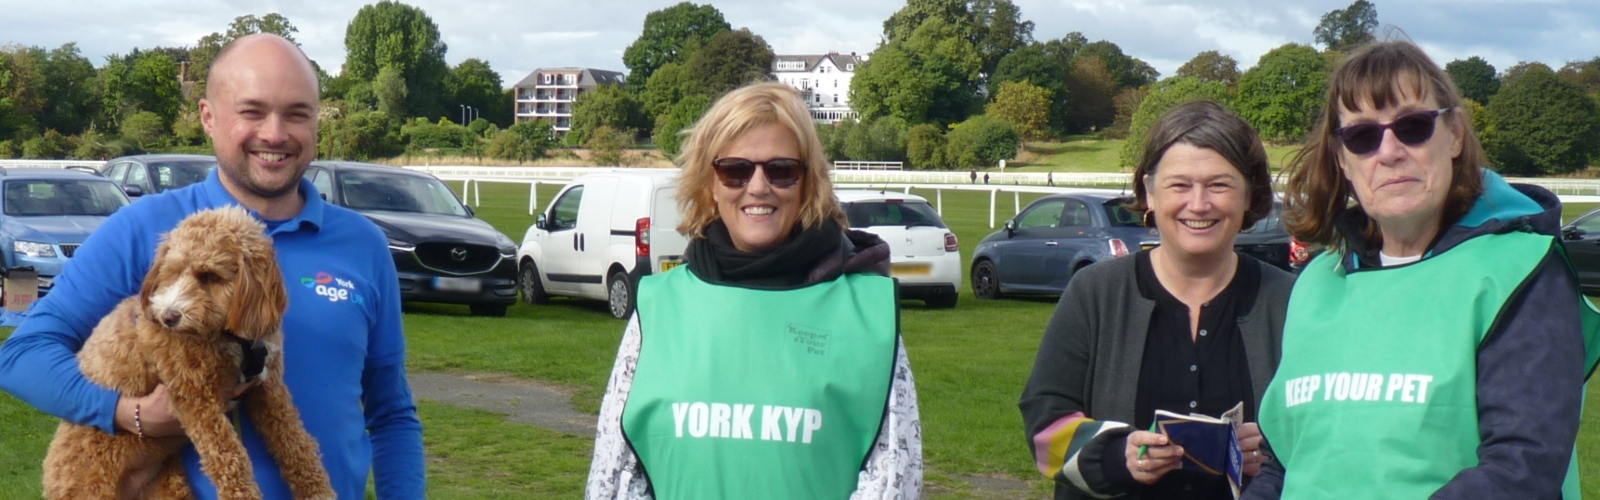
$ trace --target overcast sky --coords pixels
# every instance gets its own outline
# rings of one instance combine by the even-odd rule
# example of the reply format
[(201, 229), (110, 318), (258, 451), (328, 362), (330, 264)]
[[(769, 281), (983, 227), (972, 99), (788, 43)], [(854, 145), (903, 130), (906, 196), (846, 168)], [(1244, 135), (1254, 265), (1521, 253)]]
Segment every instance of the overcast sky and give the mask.
[[(365, 0), (229, 0), (197, 2), (190, 0), (0, 0), (0, 43), (53, 48), (72, 41), (99, 67), (106, 56), (141, 48), (192, 45), (207, 33), (223, 31), (234, 17), (278, 12), (300, 29), (296, 37), (310, 57), (331, 73), (337, 73), (345, 56), (343, 41), (346, 27)], [(1312, 30), (1323, 13), (1350, 5), (1346, 0), (1015, 0), (1024, 18), (1035, 22), (1034, 38), (1047, 41), (1077, 30), (1091, 40), (1110, 40), (1167, 76), (1199, 51), (1216, 50), (1236, 58), (1244, 71), (1268, 50), (1288, 42), (1312, 43)], [(471, 57), (487, 60), (508, 88), (538, 67), (580, 66), (626, 71), (620, 54), (639, 35), (646, 13), (675, 4), (668, 0), (409, 0), (433, 18), (448, 46), (447, 61), (453, 65)], [(1557, 68), (1569, 61), (1600, 56), (1600, 0), (1375, 0), (1381, 24), (1400, 28), (1441, 64), (1478, 54), (1501, 71), (1520, 61), (1541, 61)], [(735, 28), (746, 27), (765, 38), (779, 54), (870, 52), (878, 45), (884, 19), (904, 5), (904, 0), (717, 0), (711, 2)]]

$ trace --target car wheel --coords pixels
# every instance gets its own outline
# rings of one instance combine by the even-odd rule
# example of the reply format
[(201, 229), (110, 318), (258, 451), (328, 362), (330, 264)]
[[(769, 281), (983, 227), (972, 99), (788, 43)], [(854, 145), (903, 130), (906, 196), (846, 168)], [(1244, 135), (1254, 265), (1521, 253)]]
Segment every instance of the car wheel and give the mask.
[(632, 313), (635, 306), (634, 289), (628, 276), (625, 272), (618, 270), (610, 276), (608, 284), (609, 308), (612, 317), (620, 319), (627, 319)]
[(518, 284), (523, 302), (531, 304), (547, 304), (550, 297), (544, 291), (536, 265), (530, 260), (526, 260), (520, 268)]
[(1001, 295), (998, 280), (997, 272), (991, 261), (984, 260), (974, 265), (972, 273), (972, 285), (975, 296), (981, 299), (998, 299)]
[(953, 292), (948, 294), (944, 294), (932, 297), (925, 300), (925, 304), (931, 308), (935, 308), (946, 309), (955, 307), (958, 300), (958, 294)]
[(475, 316), (500, 317), (504, 317), (509, 306), (496, 304), (469, 304), (471, 314)]

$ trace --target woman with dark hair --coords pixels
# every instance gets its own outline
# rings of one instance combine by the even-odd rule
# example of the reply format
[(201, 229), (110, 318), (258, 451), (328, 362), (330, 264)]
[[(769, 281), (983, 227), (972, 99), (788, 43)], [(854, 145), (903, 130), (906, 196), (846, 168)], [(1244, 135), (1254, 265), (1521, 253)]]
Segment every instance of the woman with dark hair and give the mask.
[[(1156, 410), (1217, 416), (1242, 403), (1245, 421), (1254, 422), (1256, 406), (1277, 364), (1283, 320), (1293, 276), (1233, 250), (1237, 234), (1271, 212), (1273, 199), (1267, 153), (1253, 128), (1215, 102), (1199, 101), (1181, 105), (1167, 112), (1153, 127), (1134, 175), (1134, 209), (1159, 228), (1160, 246), (1084, 268), (1070, 281), (1047, 327), (1021, 401), (1028, 442), (1040, 471), (1057, 482), (1055, 498), (1233, 499), (1228, 478), (1179, 469), (1184, 450), (1160, 434), (1138, 430), (1150, 428)], [(1260, 436), (1255, 423), (1239, 427), (1245, 474), (1254, 475), (1261, 465)]]
[(1330, 249), (1305, 266), (1295, 286), (1285, 328), (1282, 362), (1262, 404), (1260, 426), (1276, 457), (1248, 490), (1249, 498), (1578, 498), (1574, 449), (1585, 380), (1594, 366), (1593, 310), (1583, 298), (1556, 235), (1562, 215), (1558, 199), (1543, 188), (1510, 184), (1484, 167), (1486, 162), (1457, 89), (1443, 71), (1410, 41), (1373, 43), (1356, 51), (1332, 73), (1323, 117), (1309, 143), (1289, 167), (1284, 221), (1292, 236)]
[(689, 133), (681, 155), (677, 197), (682, 220), (678, 231), (690, 236), (685, 265), (640, 281), (637, 309), (624, 334), (601, 408), (586, 497), (592, 499), (880, 499), (920, 497), (922, 474), (920, 422), (913, 379), (899, 335), (896, 285), (888, 275), (889, 246), (873, 234), (849, 230), (828, 176), (829, 165), (808, 111), (796, 91), (781, 83), (758, 83), (729, 92), (712, 106)]

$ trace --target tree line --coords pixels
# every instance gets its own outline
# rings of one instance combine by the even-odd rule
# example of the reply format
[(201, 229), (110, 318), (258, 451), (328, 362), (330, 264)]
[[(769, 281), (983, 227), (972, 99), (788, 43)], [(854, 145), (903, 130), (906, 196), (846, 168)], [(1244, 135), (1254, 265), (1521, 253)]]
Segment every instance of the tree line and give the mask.
[[(337, 77), (315, 63), (322, 101), (318, 145), (323, 157), (364, 160), (426, 150), (514, 159), (534, 159), (554, 145), (548, 123), (513, 124), (514, 93), (504, 88), (503, 78), (481, 59), (470, 58), (452, 67), (443, 60), (447, 50), (436, 24), (420, 9), (390, 0), (362, 7), (348, 25), (344, 42), (348, 56)], [(71, 42), (54, 49), (18, 45), (0, 46), (0, 157), (100, 159), (143, 152), (211, 152), (211, 147), (199, 121), (198, 102), (204, 95), (209, 65), (223, 46), (237, 38), (256, 33), (273, 33), (294, 41), (298, 28), (282, 14), (237, 16), (225, 29), (202, 37), (192, 46), (139, 48), (128, 53), (111, 55), (98, 68)], [(452, 122), (470, 107), (478, 118), (465, 124)]]
[[(1302, 142), (1320, 112), (1329, 72), (1347, 52), (1376, 38), (1377, 6), (1365, 0), (1326, 13), (1312, 32), (1311, 44), (1289, 43), (1269, 51), (1247, 69), (1219, 51), (1202, 51), (1167, 78), (1111, 41), (1090, 41), (1078, 31), (1042, 41), (1034, 38), (1034, 26), (1010, 0), (909, 0), (883, 23), (882, 44), (855, 69), (848, 95), (860, 119), (817, 125), (828, 155), (835, 160), (904, 161), (915, 169), (968, 169), (1015, 157), (1024, 142), (1058, 140), (1083, 134), (1126, 140), (1121, 161), (1130, 165), (1151, 122), (1176, 104), (1199, 98), (1216, 100), (1247, 119), (1269, 143)], [(627, 85), (582, 93), (574, 104), (571, 132), (557, 139), (548, 123), (536, 120), (513, 124), (514, 93), (485, 61), (473, 57), (451, 68), (437, 25), (419, 8), (388, 0), (362, 7), (346, 27), (346, 62), (337, 77), (318, 68), (323, 104), (318, 148), (328, 158), (368, 159), (424, 152), (528, 160), (562, 145), (592, 147), (602, 162), (619, 162), (621, 148), (649, 140), (670, 156), (678, 153), (685, 130), (723, 93), (751, 82), (771, 79), (775, 57), (769, 43), (748, 28), (734, 28), (715, 7), (684, 2), (648, 13), (638, 36), (623, 52)], [(0, 48), (0, 157), (101, 158), (142, 151), (210, 151), (196, 112), (210, 62), (225, 43), (252, 33), (276, 33), (292, 40), (299, 29), (276, 13), (244, 16), (187, 47), (156, 47), (108, 57), (98, 69), (71, 42), (55, 49), (14, 45)], [(1480, 57), (1469, 57), (1444, 66), (1468, 100), (1467, 109), (1496, 169), (1519, 175), (1568, 173), (1586, 168), (1600, 152), (1600, 57), (1555, 68), (1531, 61), (1498, 71)], [(463, 124), (455, 122), (470, 107), (480, 116)]]

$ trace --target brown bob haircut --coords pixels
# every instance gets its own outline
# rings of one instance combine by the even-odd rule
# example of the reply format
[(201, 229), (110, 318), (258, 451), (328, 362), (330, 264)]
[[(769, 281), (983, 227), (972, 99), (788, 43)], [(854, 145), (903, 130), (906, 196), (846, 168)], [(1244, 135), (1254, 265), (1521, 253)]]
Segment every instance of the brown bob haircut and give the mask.
[(677, 231), (693, 238), (704, 238), (704, 228), (720, 218), (713, 194), (717, 181), (712, 163), (727, 145), (749, 130), (776, 123), (788, 129), (796, 136), (801, 159), (807, 165), (801, 181), (794, 189), (800, 189), (800, 222), (804, 228), (814, 228), (830, 217), (843, 227), (848, 227), (828, 176), (831, 165), (827, 158), (810, 114), (797, 91), (781, 82), (765, 82), (752, 84), (732, 91), (717, 100), (689, 132), (677, 162), (680, 169), (676, 198), (682, 218)]
[[(1352, 235), (1340, 235), (1334, 222), (1342, 212), (1358, 201), (1340, 166), (1343, 145), (1334, 133), (1340, 128), (1339, 110), (1358, 110), (1365, 106), (1381, 109), (1399, 105), (1402, 98), (1409, 96), (1424, 100), (1432, 97), (1439, 108), (1450, 109), (1440, 117), (1452, 133), (1461, 134), (1462, 150), (1452, 161), (1452, 181), (1445, 200), (1440, 223), (1441, 229), (1453, 224), (1466, 214), (1484, 189), (1481, 168), (1487, 162), (1479, 141), (1472, 129), (1463, 100), (1453, 82), (1419, 47), (1408, 41), (1387, 41), (1368, 44), (1353, 52), (1332, 72), (1322, 118), (1316, 125), (1306, 146), (1295, 156), (1286, 169), (1284, 225), (1289, 233), (1301, 241), (1333, 247)], [(1374, 245), (1382, 245), (1377, 223), (1369, 217), (1361, 236)]]
[(1153, 125), (1132, 179), (1135, 199), (1128, 209), (1136, 213), (1149, 212), (1148, 194), (1145, 179), (1156, 174), (1161, 159), (1172, 146), (1182, 144), (1215, 151), (1241, 172), (1247, 184), (1249, 203), (1241, 227), (1248, 228), (1271, 212), (1273, 204), (1272, 182), (1268, 157), (1256, 131), (1242, 119), (1219, 104), (1208, 100), (1196, 100), (1179, 105), (1169, 110)]

